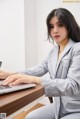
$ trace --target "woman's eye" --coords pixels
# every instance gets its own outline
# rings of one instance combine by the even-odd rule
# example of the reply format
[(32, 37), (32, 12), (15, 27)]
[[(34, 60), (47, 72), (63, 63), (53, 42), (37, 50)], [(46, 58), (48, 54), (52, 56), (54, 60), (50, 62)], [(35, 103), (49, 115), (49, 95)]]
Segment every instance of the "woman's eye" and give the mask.
[(51, 29), (55, 27), (53, 25), (49, 25), (49, 29)]
[(63, 27), (63, 24), (59, 23), (61, 24), (58, 24), (58, 27)]

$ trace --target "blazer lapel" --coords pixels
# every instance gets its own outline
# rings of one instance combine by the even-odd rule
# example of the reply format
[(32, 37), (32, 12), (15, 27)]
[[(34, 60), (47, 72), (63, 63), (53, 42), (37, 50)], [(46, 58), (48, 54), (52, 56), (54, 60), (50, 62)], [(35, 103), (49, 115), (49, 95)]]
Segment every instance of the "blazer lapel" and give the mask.
[(54, 75), (55, 77), (57, 63), (58, 59), (58, 45), (54, 47), (54, 52), (51, 57), (50, 61), (52, 69), (53, 69), (52, 72)]
[[(66, 46), (65, 48), (59, 61), (57, 62), (56, 71), (57, 72), (58, 67), (60, 63), (60, 62), (62, 59), (70, 49), (75, 43), (75, 42), (70, 39), (69, 40), (69, 41)], [(59, 48), (58, 47), (58, 49), (59, 49)]]

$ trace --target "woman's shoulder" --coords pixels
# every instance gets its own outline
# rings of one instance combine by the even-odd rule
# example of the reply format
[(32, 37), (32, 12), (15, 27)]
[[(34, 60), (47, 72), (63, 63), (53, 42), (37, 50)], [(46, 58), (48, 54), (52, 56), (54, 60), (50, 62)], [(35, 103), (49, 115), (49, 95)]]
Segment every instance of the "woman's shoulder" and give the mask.
[(51, 59), (49, 58), (54, 56), (53, 55), (55, 51), (55, 50), (57, 47), (58, 46), (54, 45), (53, 46), (50, 50), (47, 56), (47, 58)]
[(74, 44), (73, 48), (76, 49), (80, 49), (80, 42), (78, 42)]
[(54, 50), (58, 48), (58, 46), (57, 45), (53, 45), (53, 46), (50, 51), (49, 53), (50, 55), (54, 53), (52, 52), (56, 51)]
[(74, 53), (79, 52), (80, 52), (80, 42), (76, 43), (73, 45), (73, 52), (76, 52)]

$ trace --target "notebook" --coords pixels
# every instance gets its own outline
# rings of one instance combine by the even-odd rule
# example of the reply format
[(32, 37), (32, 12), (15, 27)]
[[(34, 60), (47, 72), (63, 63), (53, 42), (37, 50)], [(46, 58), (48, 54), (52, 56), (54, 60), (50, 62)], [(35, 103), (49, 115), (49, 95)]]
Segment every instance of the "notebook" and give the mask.
[[(16, 91), (21, 91), (19, 90), (27, 89), (31, 88), (36, 87), (36, 84), (21, 84), (14, 86), (4, 86), (2, 85), (3, 81), (1, 78), (0, 83), (0, 95), (5, 94)], [(1, 61), (0, 65), (0, 67), (2, 63)]]

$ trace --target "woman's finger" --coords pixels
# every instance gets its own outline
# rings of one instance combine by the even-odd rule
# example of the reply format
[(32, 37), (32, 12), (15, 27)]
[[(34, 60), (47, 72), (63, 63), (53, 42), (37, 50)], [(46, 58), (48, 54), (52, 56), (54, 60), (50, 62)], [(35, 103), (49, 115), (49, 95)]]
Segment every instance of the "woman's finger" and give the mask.
[(12, 85), (17, 85), (23, 83), (23, 82), (22, 78), (19, 78), (13, 82)]
[(3, 85), (9, 85), (9, 84), (14, 82), (16, 79), (13, 77), (8, 77), (7, 79), (3, 81)]

